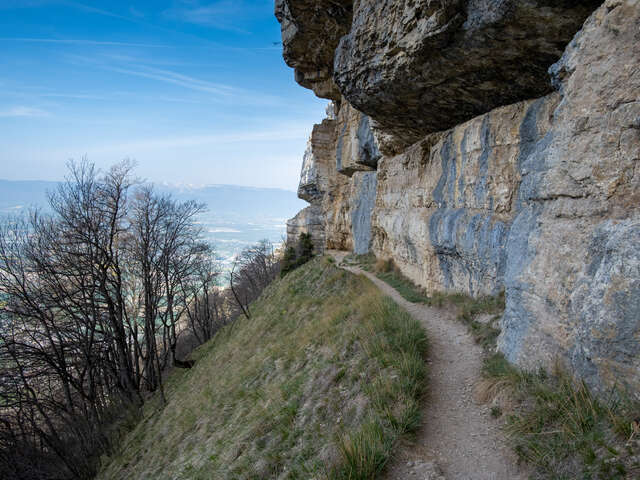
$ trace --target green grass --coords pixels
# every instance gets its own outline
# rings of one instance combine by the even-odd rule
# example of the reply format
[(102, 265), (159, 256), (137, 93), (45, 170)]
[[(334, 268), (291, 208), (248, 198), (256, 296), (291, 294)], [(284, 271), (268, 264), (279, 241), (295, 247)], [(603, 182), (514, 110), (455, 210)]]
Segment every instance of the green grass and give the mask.
[[(479, 344), (487, 351), (491, 351), (495, 350), (497, 339), (500, 332), (498, 325), (499, 320), (505, 308), (505, 296), (503, 292), (493, 296), (483, 296), (476, 298), (460, 293), (448, 293), (436, 292), (431, 295), (429, 304), (436, 306), (453, 305), (457, 307), (457, 319), (467, 326), (475, 341)], [(488, 315), (492, 317), (482, 322), (478, 320), (478, 315)]]
[(426, 337), (419, 324), (368, 281), (337, 268), (329, 260), (318, 258), (297, 269), (268, 287), (253, 307), (251, 320), (241, 319), (220, 331), (215, 338), (195, 351), (196, 366), (189, 370), (175, 370), (167, 381), (168, 404), (163, 408), (158, 398), (145, 405), (144, 418), (125, 438), (118, 453), (111, 458), (105, 458), (99, 479), (157, 478), (206, 479), (322, 478), (335, 479), (372, 479), (382, 471), (400, 438), (417, 428), (420, 418), (420, 398), (424, 390)]
[[(551, 374), (543, 370), (526, 372), (510, 364), (502, 354), (496, 353), (496, 342), (500, 331), (498, 323), (505, 306), (505, 294), (475, 298), (461, 293), (426, 292), (412, 283), (390, 262), (381, 262), (371, 255), (347, 258), (347, 261), (375, 274), (397, 290), (407, 300), (441, 307), (454, 305), (457, 309), (457, 319), (467, 325), (476, 342), (482, 346), (485, 352), (483, 373), (484, 379), (478, 394), (488, 400), (500, 398), (500, 404), (492, 404), (490, 412), (494, 418), (505, 418), (506, 431), (520, 460), (533, 466), (533, 479), (562, 480), (623, 480), (640, 478), (640, 403), (621, 391), (613, 390), (608, 394), (594, 395), (584, 383), (573, 378), (565, 371), (559, 368)], [(482, 313), (491, 317), (481, 322), (477, 320)]]
[(399, 294), (409, 302), (418, 303), (429, 303), (429, 298), (414, 284), (396, 270), (393, 270), (388, 272), (380, 272), (376, 274), (378, 278), (384, 281), (397, 290)]
[[(505, 306), (505, 297), (504, 292), (494, 296), (484, 296), (477, 298), (461, 293), (453, 292), (427, 292), (407, 278), (394, 264), (392, 260), (379, 260), (373, 254), (351, 255), (345, 258), (345, 263), (356, 265), (363, 269), (372, 273), (395, 289), (406, 300), (413, 303), (420, 303), (440, 307), (454, 305), (458, 312), (457, 319), (466, 324), (477, 342), (487, 349), (494, 348), (500, 331), (497, 324)], [(485, 322), (479, 322), (476, 317), (481, 314), (492, 314), (492, 318)]]
[(535, 467), (533, 478), (560, 480), (587, 479), (629, 479), (640, 478), (640, 433), (633, 421), (640, 413), (638, 404), (624, 397), (618, 392), (596, 397), (583, 382), (575, 380), (560, 368), (551, 375), (541, 370), (537, 372), (523, 372), (507, 362), (501, 354), (494, 354), (485, 361), (484, 372), (487, 382), (485, 388), (499, 390), (508, 389), (509, 395), (515, 405), (507, 415), (506, 430), (520, 459)]
[(429, 303), (430, 299), (425, 293), (423, 289), (414, 283), (400, 272), (400, 271), (390, 260), (386, 261), (377, 260), (373, 254), (367, 254), (365, 255), (351, 255), (345, 258), (345, 263), (357, 265), (364, 270), (374, 273), (379, 278), (397, 290), (400, 295), (408, 301), (414, 303)]

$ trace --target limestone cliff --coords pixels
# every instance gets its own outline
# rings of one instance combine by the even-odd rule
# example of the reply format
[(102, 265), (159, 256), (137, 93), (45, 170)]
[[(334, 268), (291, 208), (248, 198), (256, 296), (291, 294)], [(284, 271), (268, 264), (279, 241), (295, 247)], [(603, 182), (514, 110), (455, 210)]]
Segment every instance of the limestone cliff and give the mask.
[(408, 277), (429, 289), (460, 291), (477, 295), (505, 290), (507, 302), (498, 346), (510, 360), (524, 367), (552, 364), (558, 356), (595, 388), (622, 382), (640, 390), (640, 0), (575, 1), (517, 0), (395, 0), (375, 1), (277, 0), (276, 10), (283, 27), (285, 58), (296, 70), (296, 80), (332, 101), (333, 114), (314, 129), (304, 160), (299, 195), (312, 204), (288, 224), (291, 235), (310, 230), (319, 246), (372, 253), (393, 260)]

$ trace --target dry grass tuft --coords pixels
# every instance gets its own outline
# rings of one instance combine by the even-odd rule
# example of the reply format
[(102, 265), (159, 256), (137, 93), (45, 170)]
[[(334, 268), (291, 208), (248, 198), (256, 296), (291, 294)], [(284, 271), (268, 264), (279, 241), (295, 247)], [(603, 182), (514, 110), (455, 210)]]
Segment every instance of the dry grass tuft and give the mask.
[(167, 381), (168, 405), (162, 410), (159, 402), (149, 402), (143, 419), (125, 439), (118, 454), (105, 461), (99, 479), (155, 478), (207, 479), (308, 478), (348, 479), (370, 479), (382, 470), (394, 447), (403, 436), (419, 424), (419, 399), (424, 389), (426, 337), (420, 325), (368, 281), (337, 268), (325, 259), (317, 258), (273, 283), (252, 307), (252, 320), (243, 319), (223, 329), (210, 341), (195, 352), (197, 363), (193, 369), (175, 372)]
[(376, 273), (388, 273), (397, 269), (392, 259), (377, 259), (375, 265), (374, 269)]
[(507, 397), (511, 403), (506, 409), (500, 405), (507, 414), (506, 430), (514, 444), (514, 448), (520, 459), (536, 467), (533, 478), (558, 480), (583, 479), (603, 480), (616, 479), (622, 480), (640, 478), (640, 443), (633, 438), (632, 421), (640, 412), (640, 405), (618, 391), (612, 391), (607, 394), (595, 396), (583, 382), (572, 377), (559, 366), (551, 375), (542, 370), (535, 372), (524, 372), (509, 364), (501, 354), (494, 354), (485, 360), (484, 371), (485, 378), (483, 392), (487, 400), (508, 391)]

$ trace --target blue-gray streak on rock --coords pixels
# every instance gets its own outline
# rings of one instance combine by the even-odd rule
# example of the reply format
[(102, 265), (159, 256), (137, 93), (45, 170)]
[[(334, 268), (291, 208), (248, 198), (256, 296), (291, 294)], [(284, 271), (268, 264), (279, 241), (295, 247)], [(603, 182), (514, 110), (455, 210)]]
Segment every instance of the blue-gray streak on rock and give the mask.
[(356, 137), (358, 141), (358, 163), (364, 164), (373, 168), (376, 168), (378, 161), (382, 155), (378, 147), (371, 125), (370, 118), (366, 115), (362, 115), (358, 127), (356, 134)]
[(505, 266), (504, 248), (509, 230), (509, 225), (489, 214), (474, 213), (464, 209), (437, 209), (429, 219), (429, 233), (431, 243), (437, 255), (444, 279), (444, 287), (448, 289), (458, 287), (453, 279), (467, 278), (468, 291), (472, 296), (482, 287), (486, 290), (489, 284), (492, 292), (497, 293), (501, 290)]
[[(439, 207), (429, 219), (429, 233), (430, 241), (437, 256), (443, 276), (445, 289), (458, 288), (453, 279), (466, 279), (468, 292), (473, 295), (477, 293), (480, 287), (496, 294), (502, 287), (505, 264), (505, 244), (510, 226), (490, 213), (483, 213), (463, 208), (455, 208), (459, 196), (465, 187), (464, 171), (468, 160), (467, 145), (468, 128), (461, 140), (460, 159), (457, 152), (452, 146), (452, 133), (448, 134), (440, 151), (440, 159), (442, 166), (442, 174), (433, 193), (433, 198)], [(477, 160), (477, 176), (473, 190), (473, 195), (476, 205), (482, 206), (490, 212), (493, 208), (493, 199), (488, 193), (487, 178), (494, 140), (491, 133), (489, 114), (482, 121), (480, 140), (482, 152)], [(461, 166), (458, 173), (458, 160)]]
[(531, 244), (531, 239), (537, 235), (538, 224), (537, 219), (542, 208), (539, 204), (530, 202), (536, 195), (536, 189), (545, 170), (545, 152), (551, 142), (551, 131), (542, 136), (538, 130), (538, 115), (546, 97), (531, 103), (519, 128), (520, 142), (517, 166), (521, 176), (515, 207), (517, 214), (511, 226), (506, 244), (506, 268), (504, 282), (505, 288), (508, 292), (505, 311), (501, 324), (502, 330), (499, 340), (499, 348), (511, 362), (515, 362), (520, 352), (522, 342), (528, 332), (530, 325), (536, 321), (536, 314), (527, 308), (527, 296), (531, 286), (527, 281), (524, 272), (536, 254)]
[(346, 132), (348, 124), (347, 126), (346, 122), (342, 127), (338, 136), (336, 150), (336, 170), (340, 171), (342, 168), (342, 160), (343, 150), (344, 136)]
[[(536, 7), (550, 2), (512, 2), (520, 11), (515, 13), (502, 1), (443, 2), (439, 21), (453, 32), (469, 28), (463, 42), (448, 35), (428, 35), (439, 22), (420, 32), (413, 22), (403, 22), (427, 2), (380, 2), (365, 0), (354, 9), (351, 30), (326, 57), (333, 59), (334, 78), (343, 96), (335, 133), (343, 136), (338, 146), (340, 172), (350, 175), (363, 169), (358, 149), (374, 121), (383, 156), (378, 162), (371, 248), (378, 257), (391, 258), (405, 275), (428, 290), (448, 289), (481, 296), (506, 288), (506, 308), (498, 347), (521, 368), (552, 367), (558, 357), (596, 388), (614, 385), (620, 377), (640, 391), (640, 359), (638, 230), (640, 219), (640, 77), (637, 73), (640, 51), (636, 28), (640, 21), (639, 0), (588, 1), (557, 5), (559, 16)], [(333, 180), (323, 203), (328, 244), (352, 250), (356, 235), (358, 251), (367, 251), (370, 228), (359, 182)], [(519, 35), (530, 28), (535, 35), (518, 37), (522, 50), (495, 48), (492, 26), (497, 20)], [(467, 56), (470, 38), (475, 46), (490, 53), (479, 60), (492, 65), (482, 69)], [(499, 55), (510, 57), (503, 66), (514, 73), (513, 81), (501, 75), (498, 84), (492, 80)], [(300, 28), (288, 54), (309, 56)], [(583, 26), (551, 70), (551, 84), (547, 70), (574, 32)], [(541, 90), (520, 95), (513, 87), (520, 81)], [(317, 18), (305, 9), (299, 9), (298, 25)], [(544, 31), (566, 39), (555, 43)], [(459, 70), (449, 59), (462, 58)], [(510, 55), (524, 52), (519, 62)], [(531, 63), (539, 62), (534, 76)], [(445, 69), (437, 62), (446, 57)], [(592, 8), (598, 9), (583, 23)], [(330, 158), (334, 165), (335, 147)]]
[(354, 205), (352, 209), (352, 229), (353, 235), (354, 253), (359, 254), (363, 254), (368, 253), (371, 245), (372, 236), (371, 227), (371, 216), (375, 204), (377, 180), (376, 171), (372, 172), (356, 172), (353, 177), (356, 194), (354, 198)]

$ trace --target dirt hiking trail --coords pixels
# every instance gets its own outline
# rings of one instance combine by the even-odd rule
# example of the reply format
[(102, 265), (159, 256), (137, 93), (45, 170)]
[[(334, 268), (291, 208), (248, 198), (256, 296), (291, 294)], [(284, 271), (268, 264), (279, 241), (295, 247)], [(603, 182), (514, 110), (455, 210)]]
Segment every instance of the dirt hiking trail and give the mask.
[(422, 425), (412, 443), (401, 446), (397, 455), (384, 476), (387, 480), (406, 479), (429, 480), (526, 480), (528, 476), (524, 469), (517, 466), (515, 455), (507, 445), (505, 437), (500, 428), (500, 422), (491, 417), (489, 406), (476, 403), (473, 397), (474, 386), (481, 380), (482, 348), (476, 344), (464, 325), (456, 320), (454, 310), (432, 307), (407, 301), (394, 289), (376, 276), (357, 267), (342, 264), (346, 252), (329, 252), (342, 267), (356, 274), (364, 275), (421, 323), (427, 332), (429, 343), (428, 370), (428, 390), (425, 397), (422, 415)]

